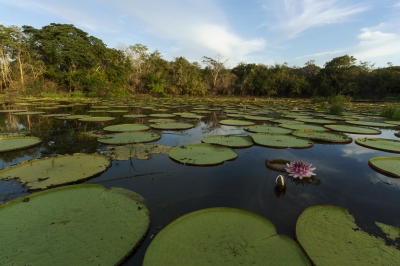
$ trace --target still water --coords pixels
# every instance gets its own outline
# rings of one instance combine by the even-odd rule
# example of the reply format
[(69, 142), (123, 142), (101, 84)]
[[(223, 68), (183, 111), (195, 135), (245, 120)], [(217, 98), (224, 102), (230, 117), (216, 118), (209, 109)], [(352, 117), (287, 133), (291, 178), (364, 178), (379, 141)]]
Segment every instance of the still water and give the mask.
[[(151, 214), (150, 229), (144, 241), (134, 254), (129, 257), (123, 265), (140, 265), (147, 247), (156, 234), (170, 222), (187, 213), (204, 208), (222, 206), (240, 208), (260, 214), (274, 223), (278, 233), (294, 237), (297, 218), (304, 209), (313, 205), (337, 205), (348, 209), (355, 218), (357, 224), (365, 231), (384, 238), (375, 224), (376, 221), (400, 227), (400, 180), (383, 175), (368, 167), (368, 161), (371, 157), (384, 155), (397, 156), (392, 153), (361, 147), (353, 142), (349, 144), (328, 144), (316, 141), (313, 147), (305, 149), (275, 149), (255, 145), (249, 148), (235, 149), (239, 158), (216, 166), (203, 167), (183, 165), (171, 160), (167, 154), (150, 154), (148, 160), (133, 159), (126, 161), (112, 161), (112, 165), (103, 173), (85, 183), (97, 183), (107, 187), (120, 187), (137, 192), (146, 199), (146, 204)], [(133, 119), (122, 117), (126, 114), (157, 113), (150, 109), (138, 107), (114, 106), (114, 109), (126, 110), (126, 113), (92, 112), (91, 116), (115, 116), (115, 120), (103, 123), (87, 123), (74, 120), (70, 121), (36, 115), (17, 116), (10, 113), (0, 113), (1, 132), (27, 132), (42, 139), (44, 143), (32, 148), (10, 152), (0, 153), (0, 169), (24, 160), (62, 154), (102, 152), (106, 146), (97, 142), (96, 138), (88, 138), (79, 133), (92, 131), (100, 132), (103, 127), (115, 124), (138, 123), (148, 124), (148, 118)], [(218, 121), (228, 117), (222, 109), (204, 115), (200, 120), (176, 118), (174, 119), (194, 124), (194, 128), (180, 131), (152, 130), (162, 135), (160, 140), (146, 145), (159, 144), (173, 146), (201, 142), (203, 135), (224, 134), (246, 135), (250, 134), (241, 127), (219, 125)], [(280, 173), (266, 168), (265, 161), (279, 158), (292, 161), (300, 160), (312, 163), (318, 180), (317, 184), (298, 183), (289, 180), (285, 194), (275, 192), (275, 179)], [(16, 181), (0, 181), (0, 201), (4, 202), (29, 193), (26, 188)], [(46, 110), (46, 113), (59, 113), (86, 114), (92, 104), (86, 104), (60, 107), (55, 110)], [(394, 134), (399, 128), (393, 130), (381, 129), (381, 135), (346, 134), (354, 139), (360, 137), (376, 137), (400, 140)], [(193, 105), (188, 106), (169, 106), (168, 113), (192, 111)], [(39, 104), (22, 107), (32, 112)], [(256, 121), (256, 124), (274, 125), (269, 122)], [(13, 108), (6, 104), (2, 109)]]

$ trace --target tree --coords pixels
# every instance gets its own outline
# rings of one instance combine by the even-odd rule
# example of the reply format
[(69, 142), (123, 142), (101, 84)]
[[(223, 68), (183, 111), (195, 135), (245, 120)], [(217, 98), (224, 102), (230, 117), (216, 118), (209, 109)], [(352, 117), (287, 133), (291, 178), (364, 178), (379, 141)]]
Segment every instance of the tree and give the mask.
[(217, 93), (217, 84), (219, 75), (221, 70), (225, 68), (224, 64), (230, 59), (227, 59), (223, 60), (223, 56), (221, 54), (217, 54), (219, 55), (216, 55), (215, 59), (209, 57), (203, 56), (203, 63), (205, 63), (207, 67), (206, 67), (210, 74), (211, 78), (211, 89), (213, 93)]

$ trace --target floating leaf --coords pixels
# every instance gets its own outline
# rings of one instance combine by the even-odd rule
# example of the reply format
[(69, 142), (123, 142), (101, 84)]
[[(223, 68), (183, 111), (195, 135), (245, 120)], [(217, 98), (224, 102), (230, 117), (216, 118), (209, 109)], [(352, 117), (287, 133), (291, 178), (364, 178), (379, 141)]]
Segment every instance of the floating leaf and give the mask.
[(73, 155), (69, 155), (43, 158), (28, 161), (24, 161), (16, 165), (10, 166), (5, 168), (0, 171), (0, 179), (6, 180), (11, 179), (18, 179), (31, 190), (38, 189), (43, 189), (68, 184), (87, 179), (104, 171), (110, 166), (111, 163), (108, 157), (96, 154), (75, 154)]
[(371, 158), (368, 163), (370, 164), (368, 165), (375, 170), (384, 174), (399, 178), (400, 178), (400, 157), (388, 156), (378, 156)]
[(355, 141), (358, 145), (363, 146), (369, 148), (386, 151), (389, 152), (400, 153), (400, 141), (398, 140), (394, 140), (382, 138), (357, 138)]
[(275, 126), (259, 125), (252, 125), (254, 126), (249, 126), (244, 128), (244, 130), (251, 132), (260, 133), (282, 134), (289, 134), (294, 131), (293, 130)]
[(136, 131), (143, 131), (150, 130), (150, 127), (146, 125), (142, 124), (120, 124), (116, 125), (108, 126), (102, 129), (105, 131), (112, 132), (119, 132)]
[(164, 123), (160, 123), (150, 124), (150, 127), (153, 128), (163, 130), (182, 130), (189, 129), (194, 127), (194, 125), (188, 123), (176, 122), (168, 122)]
[(115, 117), (86, 117), (84, 118), (77, 119), (80, 121), (87, 122), (103, 122), (115, 120)]
[(207, 143), (216, 144), (233, 148), (244, 148), (253, 146), (253, 143), (250, 137), (246, 136), (223, 135), (210, 135), (202, 138), (202, 142)]
[(42, 140), (36, 137), (10, 137), (6, 138), (0, 138), (0, 153), (3, 152), (21, 149), (28, 148), (39, 144), (43, 141)]
[(135, 143), (139, 143), (150, 142), (155, 141), (160, 139), (162, 137), (158, 134), (159, 133), (143, 131), (145, 132), (140, 131), (138, 132), (127, 132), (111, 134), (100, 137), (98, 139), (99, 142), (105, 144), (119, 145)]
[(278, 134), (258, 133), (254, 133), (256, 134), (251, 134), (249, 135), (253, 140), (256, 144), (268, 147), (277, 148), (309, 148), (313, 146), (314, 144), (311, 140), (289, 135)]
[(150, 244), (145, 254), (143, 266), (158, 265), (224, 265), (310, 265), (308, 260), (294, 240), (284, 235), (278, 235), (272, 222), (261, 216), (244, 210), (231, 208), (217, 207), (192, 212), (180, 217), (172, 222), (159, 232)]
[(334, 120), (325, 119), (309, 118), (297, 118), (296, 120), (298, 121), (310, 123), (319, 124), (333, 124), (338, 122)]
[(313, 131), (295, 131), (291, 134), (299, 137), (306, 138), (313, 140), (328, 142), (335, 143), (351, 143), (353, 139), (343, 134), (329, 132)]
[(130, 144), (132, 145), (118, 146), (112, 146), (108, 147), (101, 153), (109, 157), (114, 160), (128, 160), (131, 158), (135, 158), (145, 160), (149, 158), (149, 154), (167, 153), (174, 147), (170, 146), (166, 146), (158, 144), (147, 145), (145, 144)]
[(29, 265), (33, 264), (48, 265), (118, 265), (137, 248), (148, 229), (150, 220), (148, 211), (145, 205), (130, 199), (130, 191), (122, 189), (106, 189), (100, 185), (90, 184), (59, 187), (21, 197), (0, 206), (0, 226), (2, 230), (0, 241), (1, 248), (0, 265)]
[(375, 222), (376, 225), (381, 228), (382, 231), (386, 234), (388, 238), (394, 241), (395, 240), (398, 238), (400, 238), (400, 228), (398, 227), (393, 226), (384, 224), (379, 222)]
[(397, 125), (393, 124), (386, 123), (382, 122), (373, 122), (369, 121), (353, 120), (346, 120), (345, 122), (349, 124), (360, 125), (364, 126), (381, 127), (397, 127)]
[(303, 124), (291, 123), (287, 123), (285, 124), (280, 124), (279, 126), (290, 129), (295, 130), (306, 130), (323, 131), (327, 131), (329, 130), (321, 126), (315, 125)]
[(236, 126), (245, 126), (254, 125), (255, 123), (250, 121), (240, 120), (222, 120), (218, 122), (223, 125)]
[(377, 130), (378, 129), (363, 127), (355, 126), (339, 124), (340, 125), (324, 125), (324, 127), (332, 130), (341, 132), (357, 134), (368, 134), (372, 135), (376, 134), (381, 134), (381, 131)]
[(397, 265), (400, 260), (400, 253), (394, 246), (386, 246), (383, 239), (371, 236), (360, 229), (356, 224), (353, 217), (347, 209), (335, 206), (314, 206), (306, 208), (299, 217), (296, 224), (296, 237), (298, 241), (315, 265)]
[(182, 146), (175, 147), (169, 151), (170, 158), (181, 163), (189, 165), (198, 165), (202, 166), (209, 165), (217, 165), (222, 163), (227, 160), (232, 160), (237, 158), (238, 154), (232, 149), (228, 147), (213, 144), (203, 143), (196, 143)]

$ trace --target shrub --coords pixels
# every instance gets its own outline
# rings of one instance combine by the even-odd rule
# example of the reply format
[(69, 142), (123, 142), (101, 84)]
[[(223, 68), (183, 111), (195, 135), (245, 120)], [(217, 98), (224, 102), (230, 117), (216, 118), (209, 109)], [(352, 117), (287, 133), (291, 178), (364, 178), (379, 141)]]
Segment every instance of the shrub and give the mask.
[(68, 97), (78, 98), (82, 98), (85, 97), (85, 93), (84, 93), (81, 91), (78, 90), (68, 93)]
[(332, 105), (329, 109), (328, 113), (332, 115), (340, 115), (343, 111), (344, 110), (343, 105), (339, 104), (336, 104)]
[(311, 99), (311, 103), (320, 103), (327, 102), (327, 98), (325, 97), (320, 96), (316, 96)]
[(97, 93), (95, 92), (88, 92), (87, 95), (87, 97), (92, 97), (93, 98), (97, 97)]
[(387, 106), (382, 109), (380, 115), (387, 118), (391, 119), (400, 120), (400, 107), (398, 107), (393, 105), (391, 106)]
[(344, 104), (352, 101), (352, 97), (351, 96), (339, 95), (335, 95), (337, 96), (332, 96), (328, 97), (327, 101), (331, 104), (333, 105), (340, 104)]

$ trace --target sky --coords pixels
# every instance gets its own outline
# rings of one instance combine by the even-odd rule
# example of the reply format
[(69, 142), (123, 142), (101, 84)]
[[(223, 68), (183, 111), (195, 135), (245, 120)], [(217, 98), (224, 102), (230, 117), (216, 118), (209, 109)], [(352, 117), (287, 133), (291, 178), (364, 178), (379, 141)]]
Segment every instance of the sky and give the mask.
[(389, 61), (394, 65), (400, 65), (400, 0), (67, 0), (0, 0), (0, 23), (6, 26), (15, 25), (20, 27), (26, 25), (41, 28), (52, 23), (72, 24), (103, 41), (108, 47), (117, 49), (123, 45), (144, 44), (152, 51), (158, 50), (166, 60), (173, 60), (177, 57), (183, 56), (191, 62), (201, 63), (203, 56), (214, 58), (222, 57), (228, 67), (235, 67), (239, 62), (271, 65), (287, 63), (291, 66), (301, 67), (310, 60), (315, 60), (315, 64), (322, 66), (334, 58), (348, 54), (355, 57), (360, 62), (369, 62), (376, 67), (386, 67)]

